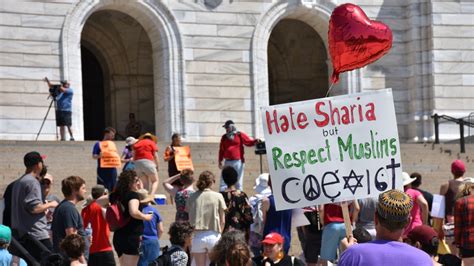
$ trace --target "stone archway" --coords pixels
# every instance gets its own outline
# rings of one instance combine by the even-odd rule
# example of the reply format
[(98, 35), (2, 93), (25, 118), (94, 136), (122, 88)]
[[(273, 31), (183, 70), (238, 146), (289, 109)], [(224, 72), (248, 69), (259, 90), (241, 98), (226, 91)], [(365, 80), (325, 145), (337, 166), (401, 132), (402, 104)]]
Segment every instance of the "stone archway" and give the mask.
[(152, 56), (153, 91), (155, 130), (160, 139), (169, 139), (172, 132), (180, 132), (185, 136), (183, 101), (183, 90), (184, 86), (183, 71), (183, 52), (178, 25), (176, 20), (168, 9), (161, 3), (157, 1), (99, 0), (87, 1), (80, 1), (67, 16), (62, 33), (62, 74), (64, 79), (68, 79), (74, 85), (75, 91), (73, 115), (73, 124), (75, 131), (82, 135), (84, 130), (83, 117), (81, 55), (80, 47), (81, 43), (81, 33), (88, 19), (93, 13), (106, 10), (122, 12), (135, 19), (145, 31), (151, 43)]
[[(329, 20), (332, 11), (336, 6), (335, 1), (325, 1), (316, 4), (312, 3), (306, 5), (300, 0), (276, 3), (262, 16), (255, 29), (252, 40), (252, 75), (254, 118), (254, 135), (259, 137), (263, 136), (262, 122), (261, 115), (259, 111), (260, 107), (269, 105), (269, 83), (268, 60), (268, 44), (272, 31), (279, 22), (285, 19), (291, 19), (298, 20), (305, 23), (315, 30), (324, 43), (327, 56), (329, 59), (327, 35)], [(357, 92), (361, 90), (361, 71), (357, 70), (341, 76), (340, 82), (332, 88), (331, 95), (351, 93)], [(331, 75), (332, 67), (330, 60), (327, 60), (328, 77)], [(328, 86), (330, 81), (328, 80)]]
[(285, 19), (278, 22), (272, 32), (268, 44), (268, 62), (269, 84), (269, 101), (271, 105), (312, 99), (325, 97), (328, 87), (327, 53), (323, 42), (321, 38), (314, 29), (305, 23), (299, 20), (289, 19)]
[[(91, 81), (98, 78), (88, 70), (88, 66), (83, 64), (92, 62), (82, 53), (83, 89), (84, 137), (89, 140), (91, 136), (97, 137), (97, 133), (101, 134), (102, 129), (96, 128), (97, 120), (104, 120), (102, 127), (109, 126), (116, 128), (118, 134), (124, 138), (128, 135), (125, 129), (129, 119), (129, 114), (133, 113), (136, 119), (142, 126), (142, 133), (147, 132), (155, 133), (155, 123), (154, 102), (152, 47), (149, 37), (137, 20), (124, 13), (112, 10), (102, 10), (93, 13), (88, 19), (81, 34), (81, 51), (93, 51), (94, 56), (101, 59), (101, 63), (108, 71), (103, 77), (103, 85), (99, 87)], [(103, 98), (99, 101), (90, 95), (97, 95), (97, 98)], [(102, 118), (99, 114), (103, 111)], [(94, 119), (86, 119), (90, 116)], [(90, 67), (95, 67), (92, 63)]]

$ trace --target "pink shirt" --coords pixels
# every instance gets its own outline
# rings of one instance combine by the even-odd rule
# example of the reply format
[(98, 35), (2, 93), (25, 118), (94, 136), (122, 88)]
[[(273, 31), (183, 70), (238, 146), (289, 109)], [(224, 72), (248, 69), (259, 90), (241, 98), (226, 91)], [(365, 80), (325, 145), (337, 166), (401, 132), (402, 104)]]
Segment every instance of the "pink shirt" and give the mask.
[(410, 223), (405, 227), (405, 232), (404, 230), (403, 236), (405, 236), (413, 229), (418, 226), (423, 224), (421, 216), (421, 212), (420, 207), (417, 202), (418, 197), (422, 195), (422, 193), (417, 190), (415, 190), (410, 188), (405, 191), (413, 200), (413, 207), (411, 211), (411, 217), (412, 219)]

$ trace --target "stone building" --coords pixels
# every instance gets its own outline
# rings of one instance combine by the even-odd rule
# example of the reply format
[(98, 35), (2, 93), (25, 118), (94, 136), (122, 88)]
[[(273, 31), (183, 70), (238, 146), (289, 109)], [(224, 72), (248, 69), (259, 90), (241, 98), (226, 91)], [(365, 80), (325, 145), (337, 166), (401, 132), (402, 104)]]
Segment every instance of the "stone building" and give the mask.
[[(172, 132), (181, 132), (188, 141), (216, 141), (223, 132), (221, 126), (226, 119), (233, 119), (240, 129), (256, 136), (262, 136), (259, 107), (270, 104), (324, 97), (328, 89), (332, 68), (328, 53), (327, 36), (329, 18), (333, 8), (346, 1), (326, 0), (82, 0), (55, 0), (33, 1), (3, 0), (0, 6), (0, 139), (31, 140), (35, 138), (50, 103), (46, 86), (42, 79), (46, 76), (56, 82), (61, 79), (68, 79), (74, 89), (73, 112), (73, 127), (77, 139), (97, 139), (105, 125), (115, 126), (123, 136), (129, 113), (134, 113), (145, 130), (155, 132), (161, 140), (169, 139)], [(474, 3), (470, 1), (404, 0), (360, 0), (352, 2), (361, 6), (369, 18), (382, 21), (391, 27), (394, 35), (393, 48), (384, 58), (362, 69), (342, 74), (340, 83), (332, 89), (332, 96), (386, 88), (393, 88), (400, 138), (405, 141), (425, 141), (433, 138), (433, 123), (430, 116), (437, 113), (460, 117), (468, 116), (474, 109)], [(54, 111), (48, 117), (40, 139), (55, 139)], [(459, 137), (458, 127), (446, 125), (441, 128), (441, 138)]]

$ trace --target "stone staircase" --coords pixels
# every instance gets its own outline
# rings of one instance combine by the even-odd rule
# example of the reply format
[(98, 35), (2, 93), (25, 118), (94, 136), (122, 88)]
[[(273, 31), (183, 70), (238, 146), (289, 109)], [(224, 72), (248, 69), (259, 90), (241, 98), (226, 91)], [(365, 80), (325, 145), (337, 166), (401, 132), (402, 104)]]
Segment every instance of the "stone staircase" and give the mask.
[[(91, 141), (77, 142), (51, 142), (43, 141), (39, 142), (27, 141), (0, 141), (0, 154), (4, 154), (0, 159), (0, 194), (2, 195), (5, 188), (9, 183), (20, 176), (24, 172), (23, 157), (25, 153), (35, 150), (47, 156), (45, 160), (48, 170), (55, 178), (53, 190), (53, 194), (61, 196), (60, 180), (70, 175), (77, 175), (83, 177), (86, 181), (89, 189), (96, 183), (96, 160), (92, 160), (92, 148), (95, 143)], [(450, 165), (454, 159), (461, 159), (466, 162), (467, 176), (474, 176), (474, 144), (466, 145), (467, 154), (459, 154), (459, 145), (453, 144), (442, 144), (438, 145), (426, 144), (401, 144), (403, 170), (409, 172), (417, 171), (423, 175), (423, 188), (433, 193), (437, 193), (441, 184), (451, 178)], [(204, 170), (209, 170), (219, 176), (219, 170), (217, 166), (218, 143), (184, 143), (190, 146), (196, 174), (196, 178)], [(253, 195), (254, 180), (260, 173), (260, 157), (254, 154), (253, 148), (246, 148), (246, 159), (244, 183), (244, 191), (249, 195)], [(174, 205), (169, 204), (157, 206), (164, 219), (165, 233), (168, 229), (170, 224), (174, 220), (175, 210)], [(295, 229), (294, 229), (291, 254), (300, 254), (301, 250)], [(167, 165), (162, 161), (159, 172), (160, 182), (167, 177)], [(168, 143), (158, 143), (161, 156)], [(266, 157), (262, 156), (263, 171), (268, 171)], [(116, 142), (120, 151), (124, 146), (125, 142)], [(160, 184), (158, 193), (166, 194)], [(161, 239), (167, 240), (168, 236), (166, 232)]]

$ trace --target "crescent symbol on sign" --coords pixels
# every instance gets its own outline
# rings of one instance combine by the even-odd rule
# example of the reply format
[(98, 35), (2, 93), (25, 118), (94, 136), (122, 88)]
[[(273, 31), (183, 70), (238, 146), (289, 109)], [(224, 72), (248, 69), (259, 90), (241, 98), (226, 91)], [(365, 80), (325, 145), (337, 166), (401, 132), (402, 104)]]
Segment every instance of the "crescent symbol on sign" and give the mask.
[(289, 198), (286, 191), (286, 187), (288, 183), (292, 181), (299, 180), (298, 178), (293, 177), (286, 179), (282, 184), (282, 195), (285, 201), (289, 202), (290, 203), (296, 203), (300, 201), (300, 199), (296, 200), (293, 200)]

